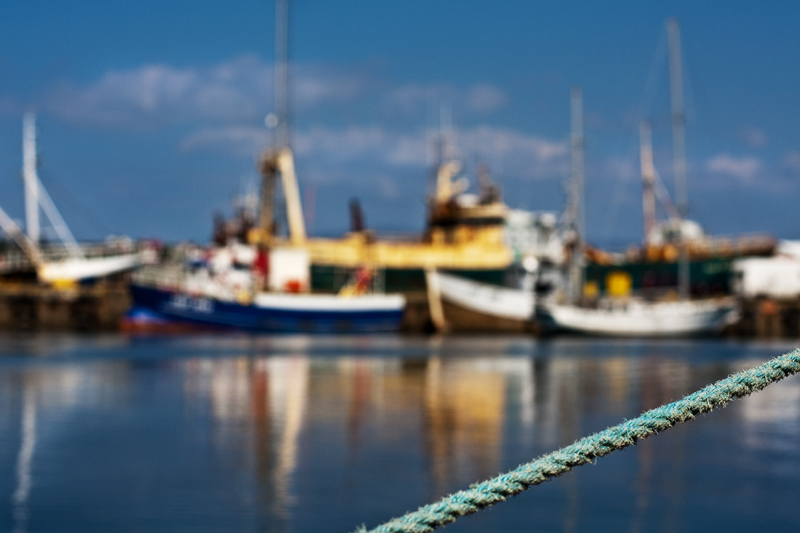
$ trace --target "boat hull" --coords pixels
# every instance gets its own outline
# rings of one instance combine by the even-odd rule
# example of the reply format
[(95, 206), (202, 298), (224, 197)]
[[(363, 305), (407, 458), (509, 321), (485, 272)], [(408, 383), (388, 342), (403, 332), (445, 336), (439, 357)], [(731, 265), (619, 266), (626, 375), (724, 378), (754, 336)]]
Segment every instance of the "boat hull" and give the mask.
[(105, 277), (117, 273), (135, 269), (141, 264), (139, 254), (126, 254), (111, 257), (73, 258), (61, 261), (44, 263), (39, 269), (38, 274), (40, 280), (45, 282), (66, 281), (75, 281)]
[(611, 306), (607, 308), (584, 308), (566, 305), (541, 305), (536, 308), (536, 320), (546, 331), (563, 330), (592, 335), (619, 337), (683, 337), (708, 335), (718, 333), (735, 319), (737, 311), (735, 304), (728, 302), (660, 302)]
[(501, 287), (433, 271), (428, 273), (428, 285), (435, 287), (438, 294), (430, 297), (438, 297), (441, 302), (441, 306), (445, 328), (450, 331), (521, 332), (533, 330), (534, 296), (531, 291)]
[(260, 332), (356, 333), (390, 332), (399, 330), (403, 318), (404, 300), (400, 295), (366, 295), (347, 298), (330, 295), (286, 295), (260, 294), (251, 304), (223, 301), (202, 296), (194, 297), (181, 292), (143, 286), (131, 285), (131, 292), (135, 311), (141, 314), (142, 310), (147, 310), (156, 318), (172, 323), (190, 324), (198, 327), (232, 329)]

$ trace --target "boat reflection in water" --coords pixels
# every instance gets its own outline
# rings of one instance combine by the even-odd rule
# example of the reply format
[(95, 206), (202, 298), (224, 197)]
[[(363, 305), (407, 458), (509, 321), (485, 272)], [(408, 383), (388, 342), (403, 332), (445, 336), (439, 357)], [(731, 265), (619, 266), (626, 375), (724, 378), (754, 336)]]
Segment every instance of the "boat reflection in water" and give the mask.
[[(0, 531), (156, 530), (180, 526), (199, 531), (261, 531), (352, 530), (358, 523), (373, 525), (642, 412), (675, 399), (786, 348), (715, 342), (594, 341), (562, 339), (544, 343), (525, 337), (208, 337), (125, 340), (121, 337), (41, 342), (41, 338), (6, 343), (0, 363), (0, 490), (9, 497), (0, 517)], [(759, 394), (541, 486), (500, 509), (464, 521), (464, 531), (519, 530), (535, 515), (544, 530), (647, 531), (659, 524), (669, 530), (695, 529), (710, 521), (737, 531), (764, 524), (759, 504), (776, 503), (766, 526), (779, 529), (799, 525), (790, 503), (800, 495), (800, 382), (790, 379)]]

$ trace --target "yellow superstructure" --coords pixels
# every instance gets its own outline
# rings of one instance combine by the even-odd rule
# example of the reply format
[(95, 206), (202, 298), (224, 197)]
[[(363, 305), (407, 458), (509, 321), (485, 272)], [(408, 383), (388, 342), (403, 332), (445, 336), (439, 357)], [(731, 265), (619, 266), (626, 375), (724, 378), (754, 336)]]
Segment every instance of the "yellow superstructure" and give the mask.
[(504, 226), (508, 208), (496, 194), (480, 197), (460, 194), (452, 179), (460, 166), (453, 160), (440, 165), (437, 180), (437, 192), (432, 199), (427, 230), (418, 241), (380, 240), (370, 231), (356, 231), (334, 239), (308, 238), (305, 233), (291, 150), (286, 148), (265, 154), (262, 170), (265, 184), (271, 184), (280, 174), (286, 194), (289, 231), (288, 239), (272, 234), (272, 185), (263, 189), (268, 192), (262, 200), (262, 223), (252, 230), (247, 240), (254, 244), (262, 243), (271, 247), (293, 247), (308, 250), (311, 265), (349, 269), (365, 266), (381, 269), (420, 270), (428, 269), (503, 270), (513, 262), (513, 252), (504, 240)]
[(472, 228), (466, 227), (455, 230), (459, 235), (459, 239), (449, 242), (438, 228), (434, 229), (430, 242), (404, 242), (375, 240), (367, 233), (350, 233), (339, 239), (308, 239), (304, 245), (309, 251), (312, 264), (346, 267), (355, 267), (366, 264), (380, 268), (434, 268), (457, 269), (465, 268), (484, 269), (501, 269), (506, 267), (512, 262), (512, 253), (503, 241), (502, 227), (492, 228)]

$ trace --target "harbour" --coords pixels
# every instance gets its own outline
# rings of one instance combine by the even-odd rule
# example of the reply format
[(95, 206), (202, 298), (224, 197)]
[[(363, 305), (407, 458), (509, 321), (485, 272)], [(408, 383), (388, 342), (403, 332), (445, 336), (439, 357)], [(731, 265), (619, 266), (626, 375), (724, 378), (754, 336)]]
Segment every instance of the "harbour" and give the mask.
[[(291, 140), (287, 5), (277, 1), (274, 110), (265, 124), (274, 130), (272, 143), (259, 154), (260, 192), (244, 199), (231, 219), (216, 214), (211, 245), (180, 244), (161, 258), (148, 242), (128, 243), (126, 250), (86, 257), (38, 176), (36, 117), (28, 111), (23, 117), (23, 170), (25, 201), (25, 231), (1, 209), (0, 218), (5, 235), (20, 248), (5, 247), (2, 328), (23, 330), (72, 329), (179, 330), (194, 328), (230, 328), (261, 332), (329, 332), (524, 331), (540, 334), (568, 331), (594, 335), (646, 337), (653, 336), (741, 335), (776, 336), (797, 332), (794, 305), (777, 305), (774, 299), (800, 299), (800, 287), (757, 287), (776, 268), (800, 270), (797, 243), (759, 234), (731, 238), (706, 235), (699, 224), (687, 218), (685, 143), (680, 31), (676, 19), (667, 20), (676, 201), (672, 200), (654, 168), (650, 123), (641, 122), (640, 136), (644, 245), (631, 245), (624, 254), (605, 251), (587, 244), (584, 174), (583, 94), (579, 86), (571, 90), (571, 170), (562, 214), (510, 209), (484, 163), (477, 164), (477, 193), (471, 193), (448, 113), (442, 113), (436, 146), (433, 193), (427, 199), (426, 228), (418, 238), (388, 239), (367, 228), (359, 199), (350, 199), (351, 232), (337, 239), (308, 237)], [(40, 214), (44, 213), (65, 249), (42, 246)], [(129, 296), (107, 289), (129, 285)], [(664, 216), (657, 219), (656, 199)]]
[(800, 226), (793, 214), (800, 199), (800, 135), (787, 125), (800, 110), (785, 88), (797, 86), (791, 63), (798, 8), (734, 5), (725, 17), (690, 3), (628, 7), (469, 0), (431, 5), (411, 1), (331, 3), (251, 0), (238, 4), (122, 2), (102, 8), (68, 0), (56, 7), (14, 0), (0, 8), (0, 442), (0, 530), (14, 533), (115, 531), (416, 533), (437, 530), (466, 531), (796, 531), (800, 521), (793, 505), (800, 493)]

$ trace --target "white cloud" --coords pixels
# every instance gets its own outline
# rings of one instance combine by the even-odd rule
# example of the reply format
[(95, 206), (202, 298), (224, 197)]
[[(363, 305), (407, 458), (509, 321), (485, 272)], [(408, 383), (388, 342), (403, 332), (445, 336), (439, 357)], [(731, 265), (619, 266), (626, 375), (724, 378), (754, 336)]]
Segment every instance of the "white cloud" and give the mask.
[[(144, 128), (172, 122), (209, 120), (227, 122), (238, 122), (262, 118), (272, 106), (272, 66), (253, 56), (243, 56), (209, 67), (180, 68), (164, 65), (147, 65), (134, 69), (109, 71), (96, 81), (84, 86), (66, 83), (54, 88), (46, 97), (45, 107), (61, 118), (75, 122), (106, 126)], [(300, 108), (327, 102), (348, 100), (357, 97), (364, 88), (364, 77), (313, 65), (297, 65), (293, 71), (292, 103)]]
[(738, 135), (739, 139), (745, 144), (753, 148), (762, 148), (768, 144), (768, 136), (762, 129), (755, 127), (744, 127), (739, 130)]
[(508, 103), (508, 97), (503, 90), (493, 85), (481, 83), (465, 88), (459, 88), (449, 84), (435, 83), (431, 84), (408, 84), (394, 88), (385, 93), (382, 99), (384, 108), (408, 116), (415, 116), (442, 104), (447, 104), (457, 111), (463, 110), (469, 113), (480, 114), (487, 114), (503, 107)]
[(456, 95), (456, 91), (454, 87), (443, 84), (409, 84), (390, 89), (383, 97), (384, 106), (388, 109), (394, 111), (399, 112), (405, 115), (412, 115), (416, 114), (430, 106), (437, 105), (444, 102), (454, 102)]
[[(342, 129), (316, 126), (294, 134), (294, 147), (297, 158), (318, 165), (346, 166), (350, 164), (371, 163), (387, 167), (424, 167), (430, 164), (430, 147), (436, 134), (434, 130), (419, 130), (415, 132), (397, 132), (374, 126), (354, 126)], [(485, 158), (491, 165), (502, 166), (503, 174), (511, 178), (534, 179), (562, 176), (568, 169), (568, 147), (565, 141), (554, 141), (512, 130), (487, 126), (458, 130), (456, 141), (463, 160), (470, 161), (473, 156)], [(216, 129), (202, 129), (185, 138), (180, 145), (185, 151), (212, 150), (238, 156), (256, 154), (267, 144), (268, 136), (263, 129), (242, 127), (225, 127)]]
[(800, 172), (800, 152), (794, 151), (790, 151), (785, 154), (782, 161), (784, 167), (792, 172), (796, 173)]
[(496, 110), (507, 104), (508, 99), (505, 93), (498, 88), (487, 84), (480, 84), (469, 90), (465, 96), (465, 107), (469, 110), (479, 113), (488, 113)]
[(557, 176), (563, 177), (569, 168), (568, 156), (569, 152), (568, 144), (564, 141), (555, 141), (509, 129), (486, 126), (480, 126), (458, 132), (457, 141), (465, 156), (477, 155), (486, 159), (491, 166), (501, 167), (505, 176), (527, 179), (539, 179)]
[(333, 161), (344, 161), (351, 160), (384, 154), (392, 141), (384, 130), (374, 126), (358, 127), (354, 126), (343, 129), (335, 129), (319, 126), (315, 126), (306, 131), (295, 132), (294, 139), (294, 146), (297, 156), (321, 156)]
[[(107, 127), (142, 129), (153, 128), (173, 123), (210, 121), (227, 123), (258, 122), (272, 109), (273, 85), (273, 67), (251, 54), (209, 66), (193, 67), (177, 67), (164, 64), (151, 64), (129, 69), (108, 71), (99, 78), (87, 84), (64, 82), (46, 93), (41, 108), (71, 122)], [(385, 109), (415, 117), (441, 102), (451, 103), (455, 109), (484, 115), (501, 107), (509, 101), (506, 94), (495, 86), (483, 83), (464, 88), (438, 83), (389, 86), (358, 70), (337, 68), (314, 64), (293, 64), (291, 75), (291, 103), (294, 109), (301, 110), (320, 105), (335, 103), (339, 106), (350, 103), (363, 111), (365, 107), (377, 103)]]
[(20, 106), (9, 96), (0, 96), (0, 117), (7, 116), (16, 116), (21, 114)]
[(762, 168), (763, 164), (759, 158), (746, 156), (742, 157), (736, 157), (726, 154), (720, 154), (710, 159), (706, 165), (707, 169), (714, 173), (726, 175), (733, 177), (745, 182), (752, 181)]
[(387, 176), (381, 176), (377, 181), (381, 198), (389, 200), (397, 199), (400, 195), (400, 190), (395, 180)]
[(196, 131), (182, 140), (180, 144), (181, 150), (188, 152), (209, 150), (237, 156), (255, 156), (266, 147), (269, 141), (269, 132), (264, 128), (236, 126), (217, 128), (207, 128)]
[(510, 154), (515, 153), (526, 153), (543, 162), (548, 162), (568, 154), (568, 147), (565, 142), (547, 140), (537, 136), (532, 136), (513, 130), (488, 126), (479, 126), (458, 133), (458, 140), (465, 144), (468, 149), (479, 150), (484, 153)]
[(633, 181), (637, 181), (640, 179), (638, 161), (635, 162), (629, 158), (624, 158), (612, 156), (607, 159), (603, 162), (604, 172), (611, 180), (617, 180), (626, 182)]

